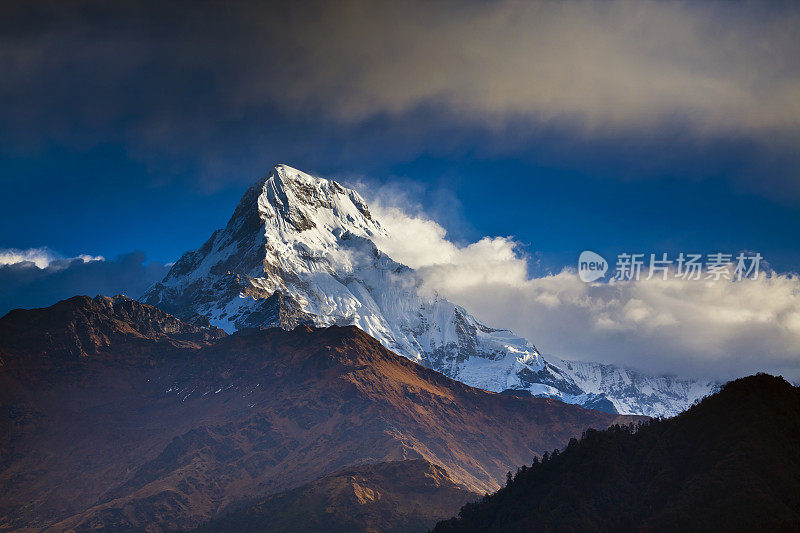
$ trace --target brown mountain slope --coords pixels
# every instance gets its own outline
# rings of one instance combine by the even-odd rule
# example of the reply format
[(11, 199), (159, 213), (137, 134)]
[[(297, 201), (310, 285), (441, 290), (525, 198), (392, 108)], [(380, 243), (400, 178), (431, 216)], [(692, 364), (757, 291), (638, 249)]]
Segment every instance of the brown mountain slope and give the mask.
[(0, 321), (0, 363), (16, 364), (16, 370), (29, 370), (41, 367), (51, 368), (84, 357), (131, 356), (139, 360), (149, 355), (161, 354), (176, 348), (196, 348), (224, 336), (224, 331), (210, 326), (204, 317), (197, 317), (197, 325), (184, 322), (152, 306), (146, 306), (125, 296), (103, 297), (74, 296), (45, 309), (15, 310), (9, 312)]
[(326, 531), (330, 533), (347, 533), (373, 531), (390, 532), (428, 531), (439, 520), (456, 512), (463, 504), (478, 499), (480, 495), (458, 487), (445, 470), (424, 460), (407, 460), (361, 466), (328, 476), (293, 490), (271, 496), (223, 516), (199, 529), (197, 533), (224, 532), (267, 532)]
[[(0, 369), (0, 527), (50, 526), (60, 529), (91, 526), (177, 528), (197, 526), (233, 503), (290, 489), (352, 465), (421, 458), (445, 468), (457, 484), (476, 492), (495, 490), (507, 470), (565, 442), (588, 427), (604, 428), (613, 423), (637, 419), (588, 410), (551, 400), (508, 397), (468, 387), (390, 352), (356, 327), (315, 330), (304, 325), (290, 332), (276, 329), (244, 331), (212, 342), (205, 340), (208, 329), (187, 330), (180, 323), (148, 329), (155, 308), (129, 301), (131, 312), (114, 314), (108, 322), (104, 300), (73, 299), (35, 313), (29, 330), (21, 326), (18, 311), (0, 320), (0, 351), (8, 363)], [(53, 338), (73, 340), (72, 329), (103, 332), (94, 356), (76, 356), (67, 340), (53, 349)], [(71, 355), (57, 365), (40, 365), (58, 355)], [(36, 327), (48, 325), (37, 346)], [(201, 340), (181, 337), (188, 333), (201, 335)], [(57, 330), (61, 320), (69, 333)]]

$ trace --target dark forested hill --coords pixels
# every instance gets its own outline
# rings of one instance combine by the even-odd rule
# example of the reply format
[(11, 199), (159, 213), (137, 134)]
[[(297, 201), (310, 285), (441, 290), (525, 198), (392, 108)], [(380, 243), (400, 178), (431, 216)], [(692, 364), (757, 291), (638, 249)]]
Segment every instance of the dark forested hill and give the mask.
[(520, 470), (504, 489), (462, 509), (459, 517), (436, 525), (435, 532), (470, 531), (651, 531), (800, 530), (800, 390), (778, 377), (761, 374), (727, 383), (722, 390), (675, 418), (651, 421), (637, 429), (616, 426), (604, 431), (587, 431), (581, 441), (572, 439), (566, 449)]

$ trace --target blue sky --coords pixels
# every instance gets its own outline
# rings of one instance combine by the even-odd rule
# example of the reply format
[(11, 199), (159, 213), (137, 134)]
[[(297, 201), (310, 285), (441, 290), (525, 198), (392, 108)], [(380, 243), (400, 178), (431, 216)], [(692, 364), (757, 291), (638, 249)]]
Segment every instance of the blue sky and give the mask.
[[(650, 147), (621, 155), (619, 162), (605, 161), (599, 171), (594, 171), (593, 146), (573, 142), (569, 158), (559, 161), (535, 153), (549, 138), (530, 139), (531, 148), (521, 155), (491, 157), (469, 154), (425, 154), (374, 161), (372, 154), (353, 153), (350, 160), (326, 166), (323, 155), (316, 152), (305, 166), (302, 156), (280, 158), (277, 149), (267, 150), (276, 160), (341, 180), (366, 184), (365, 197), (374, 188), (397, 183), (410, 185), (415, 200), (458, 241), (472, 241), (484, 235), (513, 236), (551, 270), (572, 262), (581, 249), (594, 249), (614, 256), (618, 251), (655, 252), (760, 250), (778, 271), (796, 271), (800, 262), (800, 208), (797, 201), (746, 187), (748, 179), (759, 180), (759, 172), (769, 172), (769, 161), (756, 166), (751, 176), (741, 175), (739, 155), (700, 150), (676, 155), (675, 160), (654, 171), (628, 176), (631, 165), (643, 166), (651, 156)], [(4, 216), (0, 225), (3, 248), (26, 248), (46, 246), (67, 256), (88, 253), (110, 257), (136, 250), (146, 252), (147, 259), (164, 263), (174, 261), (182, 252), (199, 246), (214, 229), (224, 225), (245, 188), (269, 167), (267, 162), (237, 163), (237, 173), (212, 186), (198, 180), (191, 166), (183, 174), (177, 161), (163, 161), (171, 176), (159, 181), (157, 163), (134, 161), (120, 145), (104, 145), (85, 150), (53, 146), (28, 154), (3, 157), (0, 166), (5, 193), (0, 200)], [(724, 175), (726, 167), (735, 179)]]

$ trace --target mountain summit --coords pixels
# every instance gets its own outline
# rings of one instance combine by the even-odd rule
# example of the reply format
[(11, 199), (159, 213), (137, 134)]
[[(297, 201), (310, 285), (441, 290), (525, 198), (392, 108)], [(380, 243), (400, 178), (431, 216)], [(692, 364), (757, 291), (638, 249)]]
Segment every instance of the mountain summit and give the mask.
[(437, 295), (422, 294), (418, 273), (383, 254), (374, 241), (391, 237), (388, 231), (374, 218), (362, 196), (334, 181), (314, 177), (285, 165), (278, 165), (246, 191), (225, 228), (214, 232), (200, 249), (184, 254), (164, 278), (145, 294), (143, 301), (186, 320), (202, 314), (215, 326), (229, 332), (245, 328), (277, 326), (288, 330), (302, 324), (318, 326), (356, 325), (391, 350), (467, 384), (496, 392), (515, 389), (611, 412), (673, 415), (713, 390), (713, 384), (642, 375), (632, 371), (591, 363), (544, 360), (533, 344), (507, 330), (485, 326), (463, 308)]

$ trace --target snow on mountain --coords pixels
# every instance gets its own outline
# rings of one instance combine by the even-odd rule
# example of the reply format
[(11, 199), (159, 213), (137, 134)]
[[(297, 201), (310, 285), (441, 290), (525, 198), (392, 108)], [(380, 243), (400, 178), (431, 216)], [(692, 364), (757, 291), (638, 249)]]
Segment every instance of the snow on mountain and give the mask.
[(142, 300), (180, 317), (206, 316), (212, 324), (229, 332), (242, 328), (276, 326), (289, 329), (303, 323), (318, 326), (354, 324), (377, 339), (386, 347), (417, 362), (470, 385), (497, 392), (509, 389), (529, 390), (535, 396), (548, 396), (602, 410), (653, 415), (673, 415), (688, 406), (699, 396), (711, 393), (714, 385), (649, 375), (605, 365), (544, 359), (533, 344), (507, 330), (487, 327), (462, 308), (435, 294), (422, 293), (420, 277), (413, 270), (392, 260), (373, 243), (390, 235), (372, 215), (361, 195), (332, 181), (314, 177), (285, 165), (279, 165), (248, 189), (225, 228), (214, 232), (202, 248), (182, 255), (163, 280), (147, 291)]
[(588, 393), (603, 396), (611, 402), (618, 413), (637, 413), (664, 417), (673, 416), (704, 397), (719, 391), (720, 386), (717, 382), (691, 379), (683, 379), (672, 376), (654, 376), (637, 370), (594, 362), (570, 361), (548, 356), (549, 361), (565, 371), (581, 389)]

